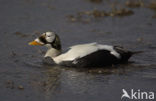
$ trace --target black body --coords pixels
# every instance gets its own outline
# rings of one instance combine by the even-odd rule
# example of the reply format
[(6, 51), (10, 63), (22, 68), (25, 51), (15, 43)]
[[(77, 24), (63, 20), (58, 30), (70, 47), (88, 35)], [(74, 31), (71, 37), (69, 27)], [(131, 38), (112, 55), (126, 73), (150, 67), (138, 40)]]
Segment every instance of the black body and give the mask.
[(120, 64), (118, 63), (123, 63), (127, 62), (129, 58), (133, 55), (133, 52), (128, 51), (123, 49), (123, 48), (115, 46), (114, 49), (120, 54), (120, 58), (118, 58), (111, 54), (110, 51), (106, 50), (99, 50), (83, 57), (82, 58), (78, 58), (72, 61), (65, 61), (61, 62), (61, 64), (59, 65), (74, 67), (101, 67), (111, 65)]

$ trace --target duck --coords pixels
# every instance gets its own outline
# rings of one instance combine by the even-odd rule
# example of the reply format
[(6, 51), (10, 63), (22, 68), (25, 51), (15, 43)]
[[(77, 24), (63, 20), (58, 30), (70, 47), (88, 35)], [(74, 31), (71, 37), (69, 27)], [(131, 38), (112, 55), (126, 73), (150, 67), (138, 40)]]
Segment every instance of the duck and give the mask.
[(62, 50), (61, 42), (59, 36), (54, 32), (50, 32), (50, 31), (42, 34), (33, 41), (28, 43), (30, 44), (28, 45), (34, 45), (45, 46), (47, 47), (47, 51), (45, 55), (44, 54), (44, 58), (49, 58), (57, 65), (73, 67), (101, 67), (118, 64), (127, 63), (130, 57), (135, 54), (140, 53), (140, 51), (137, 51), (133, 52), (123, 48), (124, 47), (118, 46), (117, 46), (98, 44), (97, 42), (81, 44), (75, 45), (70, 47), (67, 51), (68, 52), (63, 53)]

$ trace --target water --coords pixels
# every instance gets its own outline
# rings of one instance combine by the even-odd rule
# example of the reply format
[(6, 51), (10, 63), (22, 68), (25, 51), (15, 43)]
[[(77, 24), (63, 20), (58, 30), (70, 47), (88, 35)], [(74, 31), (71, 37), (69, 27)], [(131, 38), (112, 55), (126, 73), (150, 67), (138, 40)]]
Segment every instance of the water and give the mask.
[[(87, 23), (81, 22), (70, 22), (67, 16), (78, 14), (76, 12), (92, 10), (95, 8), (100, 9), (110, 10), (110, 8), (109, 1), (105, 0), (100, 4), (92, 3), (86, 0), (67, 0), (63, 1), (59, 0), (22, 0), (18, 1), (2, 0), (0, 2), (0, 27), (1, 34), (0, 41), (1, 50), (0, 55), (0, 97), (1, 101), (15, 101), (19, 100), (24, 101), (95, 101), (120, 101), (123, 88), (129, 91), (132, 89), (139, 89), (143, 91), (151, 91), (156, 92), (156, 62), (155, 64), (156, 56), (156, 39), (155, 29), (156, 23), (156, 19), (152, 18), (154, 11), (145, 7), (137, 8), (131, 8), (134, 12), (134, 14), (130, 16), (118, 17), (103, 17), (99, 18), (87, 17), (92, 20)], [(132, 57), (129, 64), (114, 66), (115, 67), (95, 68), (90, 69), (86, 68), (74, 68), (55, 66), (43, 63), (43, 51), (47, 51), (45, 47), (33, 47), (28, 45), (28, 43), (38, 36), (37, 32), (44, 32), (47, 31), (55, 31), (60, 36), (63, 47), (64, 50), (73, 45), (82, 43), (97, 42), (102, 44), (121, 45), (131, 50), (137, 51), (138, 49), (145, 52)], [(122, 5), (125, 1), (120, 1)]]

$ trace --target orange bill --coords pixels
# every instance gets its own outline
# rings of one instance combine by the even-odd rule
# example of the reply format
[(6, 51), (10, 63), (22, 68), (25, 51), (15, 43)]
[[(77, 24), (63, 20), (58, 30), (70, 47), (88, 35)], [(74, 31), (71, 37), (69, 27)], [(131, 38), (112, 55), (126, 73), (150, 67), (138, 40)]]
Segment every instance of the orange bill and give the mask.
[(29, 45), (42, 45), (42, 44), (36, 41), (31, 41), (33, 42), (29, 42)]

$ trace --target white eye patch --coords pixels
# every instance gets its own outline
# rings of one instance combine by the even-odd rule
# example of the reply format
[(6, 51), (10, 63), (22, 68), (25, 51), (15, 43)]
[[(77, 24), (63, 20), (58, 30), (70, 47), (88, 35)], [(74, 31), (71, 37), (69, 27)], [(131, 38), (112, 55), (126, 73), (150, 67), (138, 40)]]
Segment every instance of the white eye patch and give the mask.
[(52, 32), (47, 32), (45, 33), (45, 37), (48, 43), (49, 42), (53, 42), (53, 41), (55, 38), (55, 34)]

